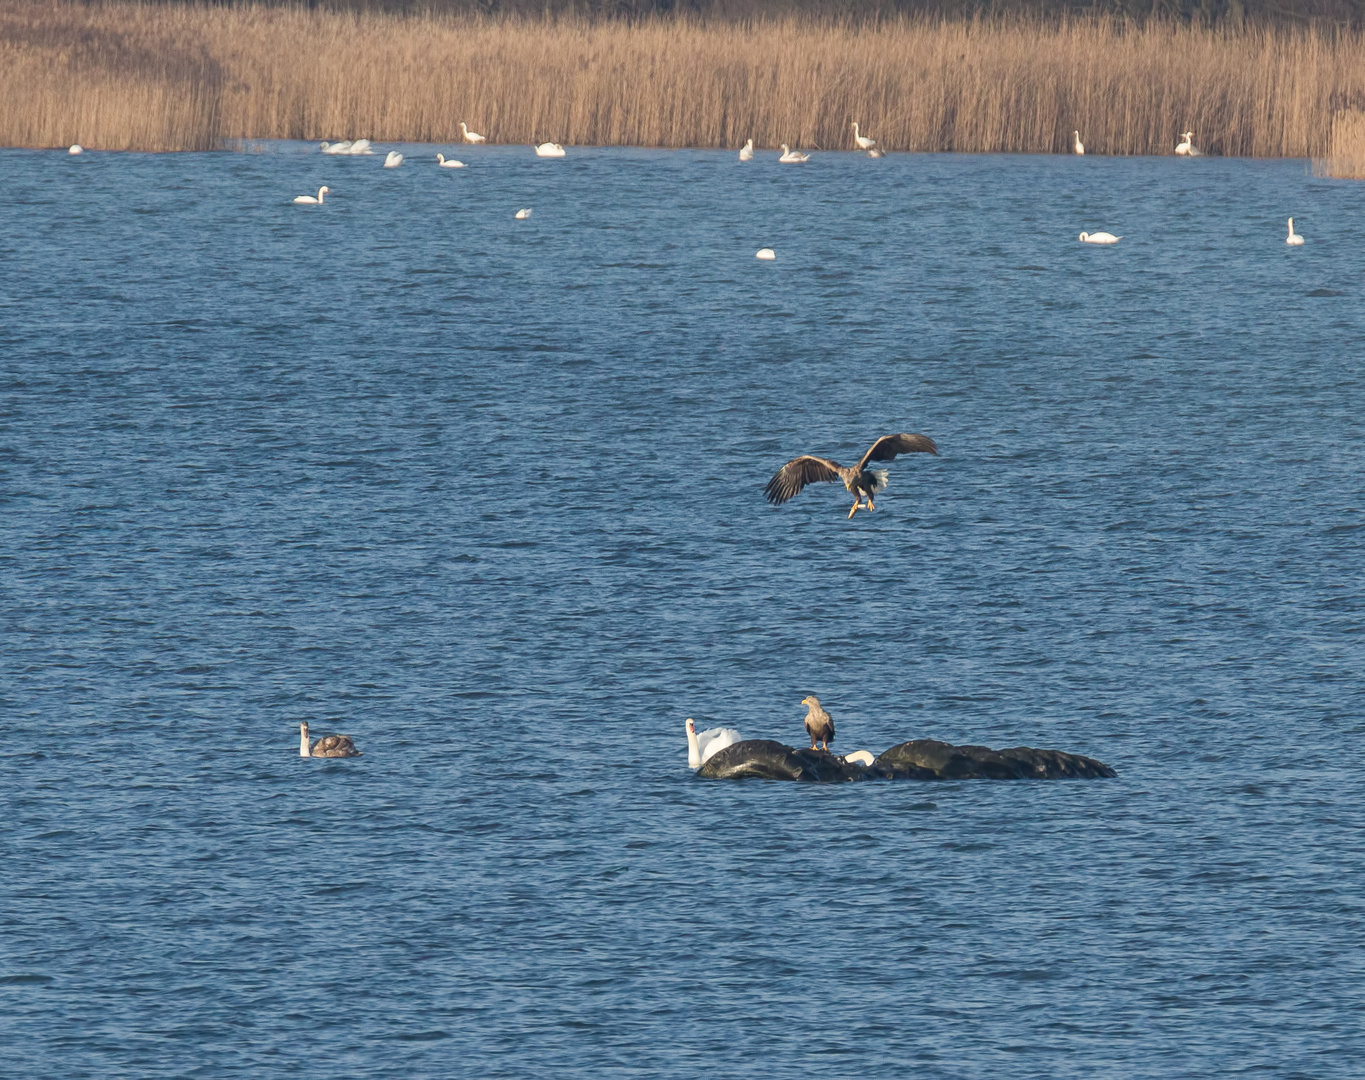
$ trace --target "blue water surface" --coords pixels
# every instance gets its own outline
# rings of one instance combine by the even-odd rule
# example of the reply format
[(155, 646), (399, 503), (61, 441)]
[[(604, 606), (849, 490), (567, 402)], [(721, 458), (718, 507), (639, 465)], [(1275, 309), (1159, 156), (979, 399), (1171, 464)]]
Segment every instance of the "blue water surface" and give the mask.
[[(799, 168), (714, 153), (576, 149), (545, 162), (523, 147), (460, 148), (466, 170), (437, 169), (433, 147), (410, 147), (400, 169), (280, 143), (253, 153), (150, 155), (0, 151), (0, 1070), (15, 1077), (753, 1077), (1088, 1078), (1359, 1076), (1365, 1050), (1365, 785), (1362, 781), (1365, 188), (1312, 177), (1302, 161), (819, 154)], [(1067, 749), (1110, 762), (1117, 781), (806, 784), (698, 781), (686, 767), (685, 718), (797, 744), (810, 692), (835, 716), (841, 752), (918, 738)], [(774, 469), (803, 451), (854, 461), (880, 433), (929, 433), (942, 453), (898, 458), (876, 510), (847, 521), (843, 489), (819, 484), (777, 509), (761, 493)], [(298, 722), (353, 735), (365, 756), (344, 762), (299, 759)], [(1124, 236), (1110, 249), (1076, 242), (1098, 228)], [(321, 208), (290, 201), (324, 183), (333, 191)], [(1291, 213), (1306, 245), (1283, 243)]]

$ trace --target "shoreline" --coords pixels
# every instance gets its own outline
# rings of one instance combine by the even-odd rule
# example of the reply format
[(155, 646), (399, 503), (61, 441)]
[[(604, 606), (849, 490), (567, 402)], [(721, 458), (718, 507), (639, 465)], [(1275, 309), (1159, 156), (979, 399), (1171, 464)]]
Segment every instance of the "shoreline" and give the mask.
[(1365, 122), (1340, 103), (1365, 100), (1365, 36), (1352, 32), (1256, 27), (1231, 30), (1093, 20), (905, 20), (866, 26), (793, 17), (727, 26), (680, 18), (629, 24), (572, 20), (342, 13), (324, 10), (179, 5), (149, 6), (117, 0), (97, 6), (0, 0), (0, 146), (35, 149), (80, 144), (94, 150), (213, 151), (232, 141), (317, 141), (363, 136), (384, 143), (459, 145), (461, 120), (497, 145), (559, 144), (648, 149), (738, 149), (746, 139), (822, 153), (853, 150), (852, 120), (889, 152), (1068, 154), (1076, 130), (1091, 156), (1170, 155), (1185, 129), (1207, 156), (1345, 161), (1365, 139)]

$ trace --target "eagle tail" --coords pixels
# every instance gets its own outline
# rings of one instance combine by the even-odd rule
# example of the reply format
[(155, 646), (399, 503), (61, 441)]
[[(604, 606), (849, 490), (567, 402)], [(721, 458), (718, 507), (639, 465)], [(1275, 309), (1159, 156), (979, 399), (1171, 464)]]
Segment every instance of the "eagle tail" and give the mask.
[(873, 489), (874, 493), (879, 493), (888, 486), (889, 480), (889, 474), (887, 470), (868, 470), (874, 478), (873, 485)]

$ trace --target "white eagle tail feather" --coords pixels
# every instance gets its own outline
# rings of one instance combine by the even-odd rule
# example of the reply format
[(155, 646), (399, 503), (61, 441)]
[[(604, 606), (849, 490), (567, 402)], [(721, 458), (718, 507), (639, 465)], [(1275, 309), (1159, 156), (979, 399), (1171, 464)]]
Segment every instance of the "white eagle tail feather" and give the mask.
[(885, 489), (888, 485), (889, 481), (889, 473), (885, 470), (868, 470), (874, 477), (873, 491), (878, 493)]

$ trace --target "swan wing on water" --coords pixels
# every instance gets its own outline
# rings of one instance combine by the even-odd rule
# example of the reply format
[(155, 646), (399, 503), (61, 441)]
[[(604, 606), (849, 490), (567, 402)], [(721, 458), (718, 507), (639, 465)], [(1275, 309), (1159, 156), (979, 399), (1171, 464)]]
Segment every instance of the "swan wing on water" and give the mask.
[(702, 765), (715, 754), (726, 747), (743, 741), (741, 734), (734, 728), (714, 728), (697, 734), (698, 746)]

